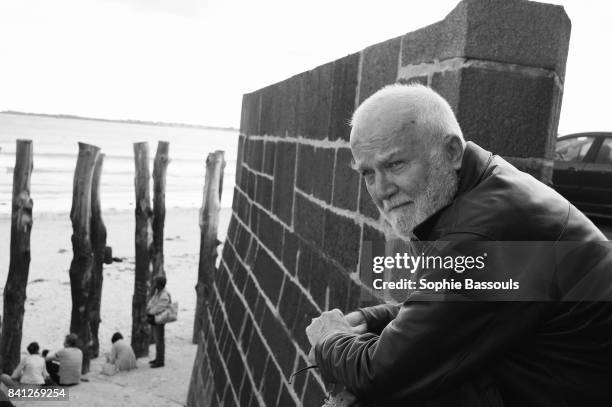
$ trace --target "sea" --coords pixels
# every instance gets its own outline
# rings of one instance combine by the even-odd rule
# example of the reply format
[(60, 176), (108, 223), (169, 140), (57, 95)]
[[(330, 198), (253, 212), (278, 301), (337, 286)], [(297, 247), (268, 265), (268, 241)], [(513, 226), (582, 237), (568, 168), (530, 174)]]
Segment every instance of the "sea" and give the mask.
[(202, 206), (207, 154), (218, 150), (224, 150), (226, 163), (224, 174), (221, 207), (230, 209), (234, 185), (238, 138), (238, 130), (148, 124), (4, 113), (0, 113), (0, 215), (10, 214), (16, 145), (18, 139), (33, 140), (33, 169), (31, 177), (30, 194), (34, 204), (33, 213), (57, 213), (70, 212), (74, 175), (78, 153), (78, 142), (97, 145), (105, 155), (100, 190), (102, 211), (134, 209), (135, 195), (134, 180), (135, 170), (133, 144), (139, 142), (147, 142), (149, 147), (150, 169), (151, 174), (158, 141), (169, 141), (169, 159), (166, 182), (166, 208), (198, 208)]

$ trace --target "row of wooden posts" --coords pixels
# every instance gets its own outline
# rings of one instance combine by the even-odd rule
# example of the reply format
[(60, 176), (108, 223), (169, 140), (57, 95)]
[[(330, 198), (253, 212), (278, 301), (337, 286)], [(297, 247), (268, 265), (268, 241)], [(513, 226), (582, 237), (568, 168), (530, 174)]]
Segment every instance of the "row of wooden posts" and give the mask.
[[(74, 177), (72, 207), (70, 214), (73, 231), (72, 237), (73, 257), (69, 269), (72, 303), (70, 332), (79, 335), (83, 352), (83, 373), (89, 372), (90, 359), (99, 356), (99, 340), (98, 335), (105, 254), (109, 258), (109, 250), (106, 246), (106, 229), (101, 213), (100, 182), (104, 158), (99, 147), (79, 142), (79, 150)], [(152, 281), (156, 276), (165, 275), (163, 247), (164, 235), (166, 175), (168, 163), (169, 142), (160, 141), (158, 145), (153, 168), (153, 205), (151, 209), (150, 188), (149, 155), (148, 142), (134, 143), (135, 173), (135, 283), (132, 304), (132, 332), (131, 343), (137, 357), (147, 356), (151, 337), (149, 325), (146, 321), (146, 306), (153, 289)], [(33, 165), (33, 148), (31, 140), (17, 140), (16, 159), (13, 176), (10, 255), (9, 270), (4, 292), (4, 307), (0, 346), (0, 371), (11, 374), (20, 359), (23, 319), (30, 259), (30, 239), (33, 203), (30, 194), (30, 182)], [(197, 343), (198, 333), (201, 329), (203, 311), (209, 294), (211, 275), (215, 267), (218, 246), (217, 233), (225, 161), (223, 151), (216, 151), (207, 156), (203, 202), (199, 222), (201, 232), (200, 253), (196, 288), (197, 302), (192, 343)]]

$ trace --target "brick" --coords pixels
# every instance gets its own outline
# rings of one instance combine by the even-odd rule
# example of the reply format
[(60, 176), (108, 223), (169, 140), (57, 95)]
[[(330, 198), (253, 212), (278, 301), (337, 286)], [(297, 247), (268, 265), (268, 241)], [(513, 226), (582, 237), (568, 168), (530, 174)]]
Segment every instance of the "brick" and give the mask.
[(537, 157), (550, 158), (550, 139), (556, 136), (556, 126), (551, 126), (558, 118), (555, 106), (560, 96), (553, 78), (532, 76), (518, 72), (504, 72), (476, 67), (462, 69), (461, 80), (461, 97), (457, 116), (465, 137), (492, 151), (496, 154), (517, 157)]
[[(310, 270), (308, 274), (308, 291), (321, 309), (343, 308), (346, 302), (348, 285), (348, 275), (329, 260), (321, 256), (313, 256)], [(328, 307), (326, 304), (328, 297), (330, 303)]]
[(344, 267), (348, 270), (355, 270), (358, 262), (359, 248), (361, 236), (361, 227), (355, 223), (354, 219), (335, 214), (335, 213), (327, 209), (325, 214), (324, 241), (323, 245), (325, 252), (340, 263)]
[(251, 342), (247, 356), (247, 362), (249, 369), (252, 373), (254, 382), (257, 385), (261, 381), (264, 368), (267, 357), (267, 352), (259, 335), (255, 334), (251, 337)]
[(400, 48), (401, 36), (369, 47), (362, 51), (362, 65), (360, 86), (359, 93), (359, 103), (363, 102), (364, 100), (385, 85), (392, 84), (396, 81)]
[(258, 205), (250, 205), (250, 213), (248, 226), (255, 235), (259, 234), (258, 228), (259, 214), (262, 211), (256, 206)]
[(306, 387), (304, 392), (303, 401), (303, 407), (313, 407), (320, 406), (326, 396), (325, 392), (314, 378), (313, 374), (308, 372), (308, 377)]
[(300, 252), (299, 257), (297, 261), (297, 267), (296, 274), (298, 278), (299, 282), (304, 288), (308, 288), (310, 279), (312, 265), (312, 261), (314, 254), (312, 249), (305, 243), (301, 243), (299, 247)]
[(263, 167), (264, 141), (262, 140), (252, 140), (253, 146), (251, 152), (250, 151), (251, 157), (251, 167), (253, 170), (261, 172)]
[(275, 406), (277, 401), (279, 392), (280, 384), (280, 378), (279, 373), (277, 369), (270, 360), (267, 365), (262, 388), (261, 392), (263, 397), (264, 403), (267, 406)]
[(296, 354), (295, 347), (291, 339), (286, 333), (284, 328), (279, 320), (267, 309), (265, 310), (261, 326), (262, 332), (265, 337), (275, 359), (281, 368), (284, 376), (288, 378), (293, 367), (293, 362)]
[[(244, 166), (239, 170), (240, 174), (240, 181), (237, 185), (239, 186), (240, 190), (246, 193), (246, 192), (248, 188), (248, 184), (249, 178), (248, 180), (249, 171)], [(241, 196), (236, 194), (236, 190), (234, 193), (234, 198)], [(237, 207), (234, 204), (233, 207)]]
[(235, 336), (238, 336), (241, 327), (244, 320), (246, 310), (242, 301), (240, 298), (236, 297), (232, 303), (231, 307), (228, 310), (228, 318), (231, 329)]
[(272, 180), (262, 176), (257, 176), (257, 184), (255, 196), (255, 200), (266, 209), (271, 212), (272, 206), (272, 194), (273, 182)]
[(363, 215), (378, 221), (380, 214), (376, 206), (373, 202), (371, 197), (366, 187), (362, 177), (360, 177), (361, 179), (360, 183), (361, 187), (359, 202), (359, 212)]
[(249, 276), (246, 282), (244, 292), (244, 296), (247, 306), (254, 310), (256, 302), (258, 295), (257, 289), (253, 281), (252, 277)]
[(281, 386), (279, 397), (277, 405), (280, 407), (296, 407), (296, 403), (295, 402), (291, 396), (286, 386)]
[(315, 148), (314, 153), (314, 161), (310, 163), (310, 174), (313, 179), (313, 193), (315, 197), (324, 201), (327, 203), (331, 203), (332, 188), (333, 183), (335, 150), (326, 148)]
[(358, 197), (360, 185), (359, 180), (359, 174), (351, 168), (352, 154), (349, 148), (339, 148), (335, 156), (333, 195), (332, 204), (337, 207), (350, 210), (356, 211), (358, 204)]
[(246, 191), (247, 195), (251, 200), (255, 200), (255, 193), (257, 186), (256, 184), (257, 180), (257, 176), (253, 172), (249, 172), (248, 178), (247, 189)]
[(265, 141), (264, 146), (264, 157), (263, 161), (262, 172), (263, 172), (269, 175), (273, 175), (274, 171), (275, 153), (275, 149), (276, 145), (275, 142)]
[(276, 304), (279, 298), (282, 281), (284, 276), (284, 272), (280, 268), (278, 264), (271, 258), (265, 250), (259, 250), (255, 264), (254, 273), (258, 281), (261, 288), (271, 302)]
[(460, 94), (461, 76), (462, 70), (458, 70), (456, 71), (448, 71), (433, 73), (432, 78), (431, 87), (447, 101), (456, 115), (459, 106)]
[(311, 167), (313, 167), (314, 159), (314, 147), (309, 145), (300, 144), (297, 148), (297, 166), (296, 187), (307, 194), (312, 194), (313, 190), (313, 179)]
[(337, 60), (333, 64), (333, 85), (331, 107), (331, 113), (329, 135), (329, 140), (336, 140), (340, 139), (349, 141), (350, 129), (350, 122), (355, 106), (356, 93), (358, 82), (358, 74), (360, 53), (356, 53)]
[(331, 106), (331, 95), (332, 83), (333, 63), (328, 63), (306, 73), (302, 78), (300, 92), (298, 100), (298, 132), (301, 136), (314, 139), (323, 139), (327, 137), (327, 133), (329, 129)]
[(247, 267), (253, 268), (257, 254), (260, 249), (259, 244), (255, 239), (252, 239), (244, 260)]
[(276, 149), (276, 157), (274, 173), (274, 192), (272, 208), (274, 214), (278, 216), (285, 224), (291, 226), (292, 208), (293, 204), (294, 178), (294, 173), (296, 154), (296, 146), (292, 143), (278, 142)]
[(259, 325), (261, 322), (263, 315), (264, 312), (267, 306), (266, 303), (261, 295), (258, 295), (258, 297), (256, 301), (253, 313), (254, 315), (254, 319), (255, 323)]
[(295, 234), (284, 228), (283, 248), (282, 255), (282, 260), (283, 264), (288, 271), (291, 275), (295, 275), (296, 271), (296, 263), (298, 244), (298, 240)]
[(253, 323), (251, 318), (247, 317), (242, 331), (239, 337), (239, 344), (244, 353), (248, 352), (251, 336), (253, 332)]
[(283, 229), (282, 225), (274, 220), (266, 212), (261, 212), (259, 219), (258, 232), (263, 245), (269, 248), (277, 258), (281, 258), (282, 247)]
[(227, 361), (227, 366), (230, 378), (230, 383), (236, 392), (240, 389), (236, 387), (240, 385), (245, 369), (243, 362), (238, 349), (233, 341), (231, 341), (231, 346), (230, 355)]
[(240, 135), (238, 139), (238, 143), (236, 163), (235, 172), (235, 185), (240, 185), (241, 183), (241, 172), (243, 160), (244, 148), (245, 136)]
[(243, 95), (240, 131), (243, 134), (256, 134), (258, 129), (259, 111), (259, 92), (254, 92), (252, 93)]
[[(237, 225), (237, 221), (235, 215), (232, 214), (228, 227), (227, 238), (228, 239), (233, 242), (235, 240)], [(236, 198), (236, 192), (234, 192), (234, 201)]]
[(299, 194), (296, 194), (295, 213), (295, 229), (298, 235), (320, 247), (323, 243), (324, 209), (307, 198)]
[(242, 291), (246, 282), (247, 276), (247, 272), (243, 265), (238, 262), (237, 262), (233, 276), (234, 282), (236, 286), (239, 291)]
[(407, 34), (402, 37), (402, 47), (401, 64), (402, 66), (419, 64), (438, 60), (442, 61), (454, 57), (461, 57), (463, 53), (463, 47), (467, 28), (465, 23), (466, 19), (466, 11), (461, 2), (444, 20), (430, 25), (415, 31)]
[(282, 105), (281, 128), (286, 132), (280, 136), (297, 137), (299, 134), (299, 122), (302, 116), (300, 106), (301, 93), (303, 80), (307, 76), (307, 72), (304, 72), (286, 80), (281, 83), (282, 93)]
[(273, 135), (277, 136), (283, 133), (281, 122), (282, 107), (281, 103), (282, 91), (280, 84), (274, 84), (260, 90), (261, 94), (261, 108), (259, 128), (259, 134), (264, 135)]
[(252, 240), (251, 234), (248, 230), (241, 226), (239, 232), (237, 241), (235, 247), (238, 254), (239, 255), (242, 253), (246, 253), (250, 244), (251, 238)]
[(238, 207), (236, 211), (238, 216), (244, 223), (249, 224), (250, 214), (250, 204), (245, 196), (241, 194), (238, 194)]
[(285, 323), (289, 327), (291, 327), (295, 319), (300, 298), (304, 295), (297, 285), (287, 278), (285, 278), (282, 293), (278, 304), (279, 312)]

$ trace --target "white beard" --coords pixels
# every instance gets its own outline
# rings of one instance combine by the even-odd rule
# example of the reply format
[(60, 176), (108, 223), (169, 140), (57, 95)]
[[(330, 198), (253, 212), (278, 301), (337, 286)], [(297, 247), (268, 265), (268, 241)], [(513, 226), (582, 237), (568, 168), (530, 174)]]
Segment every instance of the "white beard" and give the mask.
[(410, 238), (415, 227), (444, 207), (453, 201), (458, 188), (458, 174), (445, 159), (442, 153), (439, 149), (435, 149), (430, 156), (430, 163), (429, 170), (427, 174), (427, 185), (422, 193), (414, 197), (414, 208), (408, 207), (393, 215), (384, 215), (385, 218), (400, 237), (406, 238)]

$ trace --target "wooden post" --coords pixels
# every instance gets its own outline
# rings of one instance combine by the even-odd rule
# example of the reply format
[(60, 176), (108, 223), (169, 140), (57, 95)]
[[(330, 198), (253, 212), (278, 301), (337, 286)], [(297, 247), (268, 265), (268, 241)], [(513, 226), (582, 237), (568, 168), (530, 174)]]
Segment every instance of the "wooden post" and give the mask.
[(137, 357), (148, 356), (150, 328), (146, 320), (146, 308), (148, 299), (150, 268), (150, 255), (149, 248), (151, 241), (151, 208), (149, 186), (150, 181), (148, 144), (144, 142), (134, 144), (135, 168), (135, 218), (136, 222), (135, 231), (135, 285), (132, 306), (132, 347)]
[(93, 260), (94, 262), (92, 272), (90, 296), (89, 300), (90, 304), (89, 310), (90, 310), (89, 322), (91, 334), (91, 354), (94, 359), (99, 356), (99, 342), (98, 331), (101, 320), (100, 315), (103, 278), (103, 266), (105, 257), (105, 253), (107, 233), (105, 225), (102, 218), (100, 199), (100, 181), (104, 158), (104, 154), (100, 154), (95, 164), (92, 183), (91, 202), (91, 237), (93, 252)]
[(154, 161), (153, 174), (153, 212), (152, 229), (153, 233), (152, 258), (153, 268), (152, 270), (151, 281), (158, 276), (165, 276), (164, 263), (163, 243), (164, 239), (165, 206), (166, 173), (169, 160), (168, 156), (169, 142), (159, 141), (156, 154)]
[(89, 321), (90, 311), (90, 296), (93, 265), (93, 251), (90, 232), (91, 216), (91, 196), (94, 167), (100, 151), (98, 147), (83, 143), (78, 143), (79, 149), (73, 184), (73, 198), (70, 216), (72, 223), (73, 233), (72, 237), (73, 257), (69, 272), (71, 285), (72, 303), (72, 309), (70, 331), (78, 335), (83, 356), (82, 372), (86, 374), (89, 370), (91, 337)]
[(199, 259), (198, 280), (196, 287), (195, 287), (197, 298), (193, 337), (192, 342), (197, 343), (199, 333), (202, 328), (202, 320), (208, 298), (209, 298), (211, 281), (217, 255), (217, 247), (219, 243), (217, 235), (220, 205), (220, 197), (222, 173), (225, 164), (223, 151), (218, 150), (208, 155), (206, 162), (206, 170), (204, 190), (203, 205), (200, 211), (200, 218), (199, 222), (201, 233), (200, 255)]
[(31, 140), (16, 140), (16, 160), (13, 175), (10, 255), (8, 276), (4, 291), (4, 296), (2, 334), (0, 345), (0, 366), (3, 373), (12, 374), (20, 360), (24, 307), (30, 260), (30, 236), (32, 225), (32, 210), (33, 204), (30, 194), (30, 181), (33, 164), (33, 146)]

